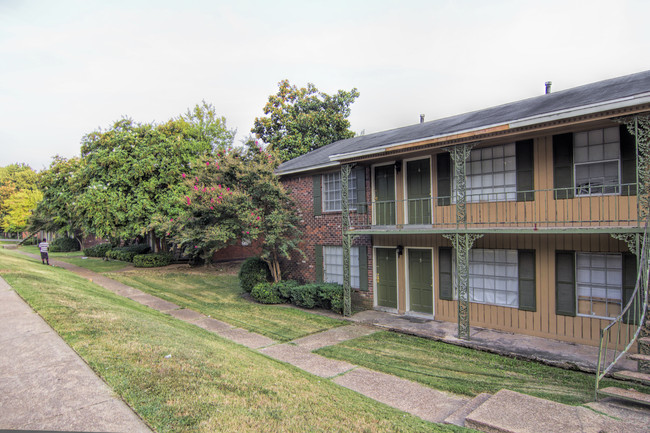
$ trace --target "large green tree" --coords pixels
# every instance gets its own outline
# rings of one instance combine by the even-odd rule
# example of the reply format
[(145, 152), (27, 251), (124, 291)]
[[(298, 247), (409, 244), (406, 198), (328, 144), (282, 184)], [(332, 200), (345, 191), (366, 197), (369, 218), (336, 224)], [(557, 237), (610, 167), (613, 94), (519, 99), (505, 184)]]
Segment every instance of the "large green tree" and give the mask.
[(260, 240), (262, 249), (261, 258), (267, 262), (275, 281), (281, 280), (280, 257), (289, 257), (291, 252), (298, 249), (300, 238), (300, 220), (293, 201), (274, 173), (279, 161), (272, 152), (264, 151), (254, 140), (249, 140), (244, 147), (217, 153), (216, 157), (203, 160), (193, 176), (185, 176), (187, 191), (184, 201), (186, 212), (182, 217), (169, 222), (169, 231), (176, 233), (177, 242), (184, 248), (185, 253), (205, 261), (209, 260), (215, 251), (245, 239)]
[(338, 140), (350, 138), (356, 135), (350, 129), (348, 118), (350, 114), (350, 106), (359, 95), (355, 87), (350, 92), (339, 90), (334, 96), (319, 91), (313, 84), (309, 83), (306, 87), (300, 88), (290, 84), (288, 80), (284, 80), (279, 83), (278, 93), (270, 96), (264, 108), (265, 117), (256, 118), (251, 132), (274, 149), (282, 161), (286, 161)]
[(38, 174), (26, 164), (12, 164), (4, 167), (0, 167), (0, 224), (6, 232), (21, 232), (25, 230), (27, 223), (27, 219), (35, 207), (41, 196), (38, 190)]
[(166, 232), (164, 222), (177, 216), (181, 211), (180, 199), (184, 192), (180, 173), (192, 173), (193, 161), (231, 145), (235, 132), (227, 129), (225, 118), (216, 116), (212, 106), (203, 102), (185, 115), (162, 124), (139, 124), (130, 119), (118, 120), (109, 130), (92, 132), (83, 138), (81, 150), (82, 166), (79, 179), (84, 188), (78, 199), (76, 209), (89, 232), (99, 236), (126, 239), (149, 234), (162, 241), (156, 244), (164, 247)]

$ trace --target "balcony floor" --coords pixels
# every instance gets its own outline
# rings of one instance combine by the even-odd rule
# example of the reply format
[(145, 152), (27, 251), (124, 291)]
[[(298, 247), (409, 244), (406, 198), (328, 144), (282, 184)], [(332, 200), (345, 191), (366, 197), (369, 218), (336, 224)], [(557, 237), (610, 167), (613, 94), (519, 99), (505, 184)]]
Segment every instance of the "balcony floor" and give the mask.
[(425, 226), (372, 226), (368, 228), (350, 228), (349, 234), (360, 235), (402, 234), (406, 235), (429, 234), (468, 233), (479, 234), (494, 233), (511, 234), (565, 234), (569, 233), (584, 234), (637, 233), (643, 233), (644, 228), (637, 226), (575, 226), (553, 227), (515, 227), (511, 226), (507, 227), (498, 227), (490, 226), (482, 227), (470, 226), (466, 227), (456, 226), (439, 227)]

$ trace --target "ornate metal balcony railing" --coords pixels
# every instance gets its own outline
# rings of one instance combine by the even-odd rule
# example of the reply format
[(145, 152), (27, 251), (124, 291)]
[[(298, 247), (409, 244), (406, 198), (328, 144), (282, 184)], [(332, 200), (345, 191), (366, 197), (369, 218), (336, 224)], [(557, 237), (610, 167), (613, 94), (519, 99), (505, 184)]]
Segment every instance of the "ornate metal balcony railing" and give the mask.
[(454, 197), (439, 197), (386, 201), (375, 201), (364, 205), (367, 213), (350, 213), (350, 229), (410, 228), (439, 230), (478, 229), (482, 230), (499, 229), (526, 229), (530, 230), (563, 229), (624, 228), (628, 229), (643, 228), (636, 195), (621, 195), (621, 191), (637, 191), (634, 184), (616, 186), (617, 194), (587, 194), (584, 189), (569, 188), (526, 191), (516, 191), (484, 192), (466, 195), (466, 222), (458, 222)]

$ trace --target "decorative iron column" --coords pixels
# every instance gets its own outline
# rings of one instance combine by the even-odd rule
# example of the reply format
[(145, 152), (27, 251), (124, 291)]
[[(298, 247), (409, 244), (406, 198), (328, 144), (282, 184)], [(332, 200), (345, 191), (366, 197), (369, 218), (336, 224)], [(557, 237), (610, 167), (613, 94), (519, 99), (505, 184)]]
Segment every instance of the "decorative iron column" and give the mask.
[[(443, 236), (451, 241), (455, 250), (456, 266), (455, 278), (458, 297), (458, 339), (470, 340), (470, 328), (469, 307), (470, 303), (469, 288), (469, 251), (477, 238), (484, 236), (481, 234), (464, 233), (444, 234)], [(475, 144), (469, 143), (448, 148), (454, 165), (454, 192), (456, 211), (457, 229), (467, 229), (466, 194), (466, 162)]]
[(351, 276), (350, 274), (351, 254), (350, 250), (352, 241), (352, 235), (348, 233), (350, 228), (349, 211), (349, 180), (351, 172), (351, 165), (345, 164), (341, 166), (341, 204), (342, 208), (341, 217), (342, 244), (343, 256), (343, 312), (344, 316), (351, 316)]

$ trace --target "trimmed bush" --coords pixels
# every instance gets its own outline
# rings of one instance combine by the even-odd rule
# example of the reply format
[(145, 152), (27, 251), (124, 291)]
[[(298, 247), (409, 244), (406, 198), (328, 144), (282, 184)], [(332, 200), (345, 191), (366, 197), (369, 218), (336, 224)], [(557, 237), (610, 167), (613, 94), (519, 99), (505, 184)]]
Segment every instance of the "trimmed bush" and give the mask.
[(106, 253), (106, 258), (117, 260), (129, 262), (133, 262), (133, 258), (137, 255), (145, 254), (149, 252), (150, 249), (148, 245), (138, 244), (128, 246), (115, 248), (114, 248)]
[(112, 245), (109, 243), (101, 243), (83, 250), (83, 255), (90, 257), (99, 257), (103, 258), (106, 257), (106, 253), (112, 249)]
[(244, 261), (240, 269), (239, 275), (240, 285), (243, 290), (250, 293), (255, 286), (260, 283), (269, 282), (271, 279), (271, 274), (267, 264), (264, 261), (257, 257), (250, 257)]
[(133, 263), (135, 267), (144, 268), (157, 267), (161, 267), (169, 265), (173, 260), (173, 254), (166, 252), (162, 253), (156, 253), (135, 255), (133, 258)]
[(291, 295), (292, 303), (298, 306), (306, 308), (313, 308), (320, 307), (320, 301), (318, 293), (320, 284), (314, 283), (305, 285), (293, 287), (291, 290)]
[(294, 280), (283, 280), (275, 284), (281, 298), (288, 302), (292, 302), (291, 292), (295, 286), (296, 287), (301, 284)]
[(342, 313), (343, 309), (343, 288), (340, 284), (330, 283), (320, 284), (319, 291), (319, 296), (321, 300), (322, 307), (329, 309), (337, 313)]
[(266, 304), (278, 304), (284, 302), (280, 295), (277, 285), (269, 282), (263, 282), (255, 285), (251, 292), (251, 296), (259, 302)]
[(80, 249), (79, 243), (74, 238), (70, 238), (66, 236), (54, 239), (50, 245), (49, 252), (68, 252), (79, 251)]

